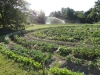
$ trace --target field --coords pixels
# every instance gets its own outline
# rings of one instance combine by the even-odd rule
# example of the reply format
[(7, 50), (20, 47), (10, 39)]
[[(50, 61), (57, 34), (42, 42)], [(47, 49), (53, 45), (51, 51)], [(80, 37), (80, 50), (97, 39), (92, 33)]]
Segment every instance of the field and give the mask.
[[(17, 34), (14, 34), (10, 36), (10, 39), (6, 37), (4, 40), (6, 42), (0, 44), (0, 52), (3, 56), (4, 54), (8, 61), (9, 60), (13, 61), (13, 63), (15, 63), (20, 66), (20, 69), (24, 69), (23, 75), (24, 75), (25, 72), (30, 74), (31, 75), (35, 74), (36, 75), (42, 75), (42, 73), (44, 73), (43, 75), (48, 75), (46, 74), (55, 75), (83, 75), (82, 73), (86, 74), (87, 75), (99, 75), (100, 71), (99, 68), (100, 70), (100, 25), (92, 24), (93, 25), (85, 24), (68, 24), (66, 25), (35, 25), (27, 26), (25, 32), (21, 32)], [(13, 75), (13, 73), (11, 72), (9, 73)], [(3, 74), (6, 75), (6, 74), (7, 73)], [(18, 73), (17, 75), (19, 75)]]

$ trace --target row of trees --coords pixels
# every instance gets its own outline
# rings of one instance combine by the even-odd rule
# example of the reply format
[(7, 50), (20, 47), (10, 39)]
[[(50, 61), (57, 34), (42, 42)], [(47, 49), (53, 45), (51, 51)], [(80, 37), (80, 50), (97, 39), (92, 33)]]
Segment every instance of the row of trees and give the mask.
[(62, 8), (61, 11), (59, 11), (51, 12), (50, 16), (59, 18), (65, 20), (66, 23), (92, 23), (100, 21), (100, 0), (96, 1), (98, 2), (95, 2), (95, 4), (94, 8), (91, 8), (87, 11), (86, 12), (82, 11), (76, 11), (70, 8)]

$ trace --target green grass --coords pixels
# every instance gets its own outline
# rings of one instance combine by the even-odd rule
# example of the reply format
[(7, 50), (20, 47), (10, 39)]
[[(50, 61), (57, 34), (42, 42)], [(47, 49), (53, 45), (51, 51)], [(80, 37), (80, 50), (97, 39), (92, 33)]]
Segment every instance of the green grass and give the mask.
[(43, 28), (53, 27), (66, 26), (76, 26), (80, 24), (57, 24), (59, 25), (55, 24), (57, 25), (51, 24), (49, 25), (48, 23), (47, 25), (45, 24), (43, 25), (31, 25), (26, 27), (26, 30), (38, 29)]
[(43, 28), (53, 27), (66, 26), (74, 26), (87, 25), (100, 25), (100, 24), (43, 24), (39, 25), (28, 25), (26, 26), (26, 30), (30, 30)]

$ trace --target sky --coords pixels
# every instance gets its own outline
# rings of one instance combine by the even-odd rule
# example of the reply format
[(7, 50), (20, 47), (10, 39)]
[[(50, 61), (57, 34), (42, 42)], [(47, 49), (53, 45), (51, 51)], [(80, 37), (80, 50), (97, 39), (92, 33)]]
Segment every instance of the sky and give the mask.
[(67, 8), (68, 7), (74, 9), (76, 11), (82, 11), (80, 10), (86, 11), (93, 7), (95, 5), (95, 1), (98, 1), (96, 0), (25, 0), (31, 4), (30, 6), (30, 10), (31, 9), (38, 11), (43, 10), (41, 11), (45, 12), (45, 15), (48, 16), (49, 16), (50, 12), (61, 10), (62, 7)]

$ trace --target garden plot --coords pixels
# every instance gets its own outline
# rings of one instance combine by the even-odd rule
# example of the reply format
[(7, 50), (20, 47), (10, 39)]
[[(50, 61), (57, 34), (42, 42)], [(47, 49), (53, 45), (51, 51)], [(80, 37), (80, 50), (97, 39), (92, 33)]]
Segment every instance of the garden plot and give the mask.
[[(36, 30), (33, 32), (28, 33), (23, 36), (14, 35), (13, 40), (17, 43), (28, 49), (32, 49), (36, 50), (41, 51), (44, 53), (48, 53), (51, 54), (50, 59), (49, 57), (47, 58), (52, 60), (46, 60), (50, 62), (45, 64), (47, 65), (46, 66), (54, 65), (60, 67), (65, 67), (71, 70), (76, 71), (84, 72), (86, 74), (94, 74), (99, 73), (100, 63), (99, 59), (100, 55), (100, 44), (99, 46), (100, 38), (100, 30), (99, 26), (94, 25), (94, 26), (89, 25), (87, 26), (84, 25), (80, 26), (68, 26), (52, 28), (48, 28)], [(61, 44), (57, 43), (60, 41), (65, 43), (70, 43), (70, 45)], [(95, 69), (97, 71), (93, 72), (91, 72)], [(57, 62), (59, 62), (59, 64), (54, 64)], [(71, 63), (74, 66), (72, 67), (71, 68)], [(74, 46), (73, 48), (73, 44), (75, 44)], [(49, 38), (51, 37), (52, 39)], [(84, 69), (85, 67), (85, 71)], [(39, 39), (36, 39), (37, 38)], [(60, 59), (62, 60), (59, 60)], [(57, 61), (54, 61), (55, 60)], [(61, 62), (62, 61), (64, 62)]]

